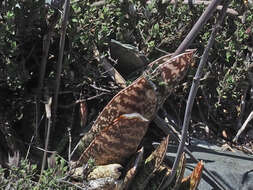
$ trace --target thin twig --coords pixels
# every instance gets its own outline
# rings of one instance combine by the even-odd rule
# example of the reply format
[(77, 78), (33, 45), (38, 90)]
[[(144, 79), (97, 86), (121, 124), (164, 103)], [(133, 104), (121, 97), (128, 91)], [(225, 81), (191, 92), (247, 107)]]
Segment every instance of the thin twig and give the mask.
[[(195, 1), (189, 0), (184, 0), (179, 3), (183, 4), (187, 4), (198, 5), (209, 5), (211, 1), (209, 0), (210, 1), (204, 0), (193, 0)], [(226, 12), (229, 14), (237, 16), (238, 15), (240, 14), (235, 10), (230, 8), (228, 8)], [(177, 2), (177, 0), (170, 0), (170, 4), (176, 4)], [(216, 9), (218, 10), (222, 10), (223, 6), (217, 6)], [(167, 3), (168, 0), (164, 0), (163, 4), (164, 3)]]
[(220, 4), (221, 0), (213, 0), (209, 5), (202, 15), (201, 16), (197, 22), (193, 27), (189, 34), (188, 34), (184, 40), (177, 49), (174, 54), (175, 55), (177, 55), (183, 52), (184, 52), (184, 50), (188, 48), (191, 43), (195, 38), (199, 32), (203, 27), (204, 25), (207, 21), (212, 15), (215, 10), (216, 7)]
[(109, 94), (107, 93), (102, 92), (101, 94), (98, 94), (94, 96), (92, 96), (88, 98), (77, 100), (74, 102), (67, 105), (59, 105), (59, 107), (65, 109), (75, 106), (77, 104), (91, 100), (98, 98), (104, 95)]
[(48, 100), (48, 101), (45, 105), (46, 115), (48, 123), (47, 124), (47, 131), (45, 145), (45, 150), (43, 156), (41, 171), (39, 182), (41, 181), (43, 172), (45, 167), (46, 161), (47, 152), (48, 148), (49, 139), (50, 135), (51, 123), (51, 108), (52, 100), (51, 96)]
[(68, 127), (68, 133), (69, 141), (68, 154), (68, 160), (70, 163), (71, 159), (71, 149), (72, 143), (71, 132), (71, 128)]
[(28, 148), (26, 155), (25, 160), (27, 160), (29, 155), (32, 144), (33, 141), (35, 136), (33, 135), (31, 138)]
[(40, 147), (36, 146), (34, 148), (38, 149), (38, 150), (52, 154), (56, 152), (54, 151), (52, 151), (46, 150)]
[[(184, 119), (182, 133), (182, 139), (180, 143), (177, 151), (177, 155), (172, 168), (169, 179), (164, 184), (162, 188), (162, 189), (166, 189), (170, 184), (174, 178), (182, 154), (184, 149), (189, 124), (191, 116), (191, 112), (197, 91), (199, 86), (200, 78), (202, 77), (203, 69), (207, 61), (208, 55), (210, 50), (213, 45), (215, 39), (216, 33), (218, 30), (226, 14), (226, 11), (230, 1), (225, 1), (223, 8), (217, 22), (214, 27), (212, 31), (211, 35), (208, 41), (207, 47), (206, 47), (201, 60), (194, 78), (193, 81), (188, 98)], [(196, 36), (196, 34), (192, 34), (193, 31), (197, 32), (201, 29), (197, 28), (197, 26), (201, 27), (201, 24), (204, 24), (207, 19), (201, 17), (210, 17), (213, 11), (220, 1), (218, 0), (216, 1), (214, 0), (208, 7), (207, 9), (202, 15), (199, 20), (196, 24), (196, 28), (195, 25), (192, 30), (189, 34), (188, 36), (192, 35), (192, 37), (187, 37), (177, 50), (175, 54), (180, 52), (184, 50), (184, 48), (188, 46), (187, 43), (189, 43), (193, 40), (193, 36)], [(207, 10), (209, 9), (214, 9), (212, 10)]]
[(38, 140), (37, 135), (38, 137), (39, 119), (41, 116), (40, 111), (40, 107), (41, 91), (42, 91), (45, 74), (48, 56), (49, 52), (50, 42), (55, 25), (56, 25), (59, 18), (59, 11), (57, 10), (55, 10), (54, 14), (50, 17), (49, 21), (48, 32), (44, 35), (43, 40), (43, 47), (42, 58), (41, 62), (40, 67), (39, 79), (37, 92), (36, 97), (36, 116), (35, 135), (35, 139)]
[(245, 89), (244, 87), (244, 92), (242, 96), (241, 97), (240, 112), (240, 113), (237, 124), (237, 129), (239, 129), (242, 125), (242, 121), (246, 106), (246, 102), (245, 104), (248, 88), (249, 90), (249, 85), (247, 85)]
[(104, 92), (111, 93), (111, 91), (100, 87), (94, 86), (96, 85), (91, 84), (90, 86), (97, 90)]
[[(74, 106), (72, 110), (71, 124), (70, 127), (67, 128), (68, 132), (69, 145), (68, 148), (68, 162), (72, 161), (71, 160), (71, 154), (72, 140), (71, 132), (73, 128), (75, 117), (75, 112), (76, 106)], [(81, 105), (80, 106), (81, 108)]]
[[(44, 149), (37, 146), (33, 146), (32, 143), (33, 145), (33, 141), (35, 137), (34, 134), (31, 138), (30, 143), (29, 141), (28, 149), (26, 155), (25, 160), (27, 160), (30, 152), (30, 150), (32, 146), (40, 150), (45, 151), (48, 153), (52, 153), (55, 151), (47, 151)], [(45, 113), (44, 112), (39, 123), (39, 127), (44, 117)]]
[(253, 110), (249, 115), (248, 117), (242, 126), (237, 133), (233, 140), (233, 142), (237, 142), (238, 139), (241, 134), (245, 129), (247, 125), (253, 118)]
[(57, 65), (56, 77), (56, 81), (54, 95), (54, 101), (53, 114), (54, 120), (56, 117), (57, 110), (58, 104), (58, 95), (60, 86), (61, 78), (62, 64), (64, 52), (65, 41), (66, 31), (67, 24), (69, 12), (70, 6), (70, 0), (65, 0), (63, 15), (62, 25), (61, 32), (60, 42), (59, 49), (59, 55)]
[(71, 185), (77, 188), (78, 189), (83, 190), (86, 188), (82, 188), (82, 187), (68, 181), (60, 179), (56, 180), (61, 183), (67, 183), (65, 184)]

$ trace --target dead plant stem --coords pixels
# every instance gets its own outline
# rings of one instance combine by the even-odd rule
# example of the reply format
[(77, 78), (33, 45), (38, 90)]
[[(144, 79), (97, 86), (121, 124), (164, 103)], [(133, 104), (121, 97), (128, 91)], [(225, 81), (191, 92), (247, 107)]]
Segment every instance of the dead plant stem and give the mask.
[[(213, 29), (206, 48), (205, 49), (203, 54), (192, 84), (186, 107), (183, 125), (182, 134), (182, 138), (177, 151), (177, 155), (173, 165), (169, 180), (165, 182), (163, 186), (162, 185), (162, 189), (166, 189), (170, 184), (174, 178), (177, 170), (180, 159), (184, 149), (189, 124), (191, 116), (191, 113), (196, 94), (198, 89), (201, 77), (202, 77), (203, 69), (207, 61), (208, 55), (210, 50), (213, 45), (217, 31), (223, 21), (226, 14), (226, 11), (230, 2), (231, 1), (225, 1), (223, 8), (219, 17)], [(179, 47), (176, 51), (175, 54), (179, 53), (185, 49), (189, 44), (187, 43), (191, 43), (196, 35), (207, 19), (205, 18), (207, 17), (209, 18), (215, 9), (215, 7), (219, 4), (219, 0), (216, 1), (214, 0), (208, 7), (207, 9), (202, 15), (199, 20), (185, 39), (184, 41)], [(208, 10), (208, 9), (212, 9), (213, 10)]]
[(56, 77), (56, 81), (54, 95), (54, 99), (53, 104), (54, 102), (53, 111), (53, 118), (55, 122), (57, 110), (58, 104), (58, 96), (60, 85), (61, 80), (62, 64), (64, 52), (65, 40), (67, 24), (69, 12), (70, 6), (70, 0), (65, 0), (63, 15), (62, 25), (61, 28), (61, 32), (59, 50), (59, 55), (57, 65)]
[(47, 100), (49, 101), (45, 104), (45, 108), (47, 117), (46, 116), (47, 120), (47, 128), (46, 126), (47, 130), (45, 144), (45, 150), (43, 156), (41, 171), (40, 175), (39, 184), (42, 178), (42, 175), (45, 167), (47, 154), (49, 141), (50, 134), (51, 124), (52, 120), (51, 122), (51, 109), (52, 99), (51, 97)]
[(204, 25), (207, 21), (213, 14), (213, 13), (216, 9), (216, 8), (221, 2), (221, 0), (213, 0), (209, 5), (202, 15), (201, 16), (190, 32), (183, 41), (177, 49), (174, 54), (174, 56), (179, 54), (183, 52), (189, 47), (192, 42), (196, 37), (201, 29), (202, 29)]
[(54, 14), (50, 17), (49, 21), (50, 21), (48, 28), (48, 32), (44, 35), (43, 40), (43, 47), (42, 58), (40, 66), (40, 71), (39, 76), (38, 87), (36, 97), (36, 116), (35, 135), (35, 139), (38, 140), (37, 136), (38, 136), (39, 121), (41, 117), (40, 108), (40, 102), (43, 85), (45, 74), (47, 62), (49, 52), (50, 42), (54, 28), (58, 20), (59, 16), (59, 11), (57, 10), (55, 10)]

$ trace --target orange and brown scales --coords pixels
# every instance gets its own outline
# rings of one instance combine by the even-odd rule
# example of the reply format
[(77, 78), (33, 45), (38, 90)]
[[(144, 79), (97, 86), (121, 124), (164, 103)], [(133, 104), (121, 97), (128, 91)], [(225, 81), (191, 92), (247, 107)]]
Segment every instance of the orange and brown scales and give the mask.
[(169, 62), (169, 64), (164, 63), (159, 67), (158, 68), (158, 72), (159, 72), (162, 79), (166, 84), (170, 84), (171, 83), (180, 81), (184, 76), (186, 73), (187, 68), (188, 70), (189, 63), (191, 63), (192, 56), (193, 52), (191, 51), (185, 53), (172, 58)]
[[(189, 66), (192, 61), (195, 50), (187, 50), (185, 53), (178, 55), (174, 57), (169, 57), (169, 59), (166, 55), (162, 60), (160, 57), (159, 62), (155, 61), (151, 64), (153, 68), (155, 65), (159, 64), (159, 66), (152, 71), (152, 69), (148, 70), (148, 74), (151, 80), (153, 81), (157, 81), (162, 82), (166, 85), (172, 86), (171, 85), (175, 84), (175, 82), (179, 82), (184, 76)], [(161, 64), (159, 63), (163, 61), (165, 61)]]
[[(191, 50), (174, 57), (168, 55), (153, 62), (146, 73), (136, 80), (128, 87), (119, 92), (106, 106), (96, 120), (90, 131), (84, 135), (79, 144), (80, 149), (83, 153), (79, 160), (77, 165), (84, 163), (91, 157), (95, 157), (96, 164), (109, 164), (114, 162), (112, 161), (117, 161), (121, 162), (134, 152), (131, 151), (136, 150), (142, 138), (146, 131), (148, 124), (154, 116), (158, 108), (164, 101), (171, 88), (185, 75), (188, 67), (192, 61), (194, 50)], [(132, 133), (135, 139), (132, 143), (126, 140), (131, 137)], [(135, 118), (128, 117), (135, 112)], [(165, 84), (161, 87), (159, 86), (161, 81)], [(153, 71), (153, 67), (157, 67)], [(116, 154), (115, 150), (120, 154)]]
[(157, 107), (157, 95), (153, 86), (151, 85), (153, 84), (143, 77), (140, 77), (129, 86), (121, 91), (116, 95), (113, 98), (102, 111), (96, 120), (89, 132), (85, 134), (81, 140), (80, 147), (81, 150), (85, 150), (98, 133), (99, 133), (104, 129), (112, 124), (114, 120), (124, 114), (134, 113), (138, 113), (148, 120), (150, 121), (153, 117), (156, 111)]
[(171, 55), (167, 55), (160, 58), (151, 63), (145, 75), (152, 82), (153, 82), (157, 89), (157, 92), (158, 106), (161, 106), (164, 102), (174, 86), (185, 76), (186, 72), (193, 61), (193, 55), (195, 51), (196, 50), (187, 50), (186, 52), (181, 54), (177, 56), (172, 57)]
[(96, 165), (104, 165), (114, 163), (118, 163), (123, 164), (132, 154), (136, 152), (138, 146), (141, 140), (145, 134), (148, 127), (149, 121), (138, 113), (133, 113), (131, 114), (124, 114), (119, 117), (112, 122), (112, 124), (104, 128), (100, 132), (94, 139), (89, 146), (84, 152), (76, 163), (75, 167), (78, 167), (87, 162), (92, 157), (95, 161)]

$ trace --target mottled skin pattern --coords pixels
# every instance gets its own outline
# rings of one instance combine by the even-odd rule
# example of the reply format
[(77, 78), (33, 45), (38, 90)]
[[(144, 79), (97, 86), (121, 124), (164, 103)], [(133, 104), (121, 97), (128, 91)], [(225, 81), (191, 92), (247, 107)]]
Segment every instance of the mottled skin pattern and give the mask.
[(155, 61), (151, 63), (149, 68), (146, 72), (146, 75), (148, 79), (154, 83), (157, 89), (157, 93), (158, 105), (162, 106), (164, 102), (171, 91), (171, 90), (185, 75), (188, 68), (189, 64), (193, 62), (193, 55), (195, 51), (196, 50), (188, 50), (184, 53), (174, 57), (168, 56), (164, 56)]
[(132, 154), (136, 152), (138, 146), (141, 140), (145, 134), (148, 127), (149, 121), (141, 116), (140, 114), (124, 114), (119, 117), (109, 126), (105, 128), (98, 134), (85, 151), (82, 155), (77, 163), (79, 167), (82, 163), (86, 163), (91, 156), (95, 161), (97, 165), (105, 165), (109, 163), (119, 163), (121, 164), (125, 162), (127, 158), (129, 158)]
[(137, 113), (141, 114), (145, 118), (150, 121), (152, 119), (157, 108), (157, 97), (153, 84), (143, 77), (140, 77), (129, 86), (121, 91), (116, 95), (114, 97), (107, 105), (100, 114), (96, 120), (94, 124), (88, 133), (86, 133), (79, 144), (79, 152), (83, 152), (87, 148), (98, 133), (104, 129), (112, 124), (115, 119), (124, 114), (133, 113)]
[[(87, 162), (87, 160), (91, 157), (95, 158), (96, 164), (101, 164), (122, 163), (136, 150), (141, 140), (147, 129), (148, 124), (154, 117), (159, 106), (161, 106), (173, 87), (185, 74), (189, 64), (191, 63), (194, 50), (189, 50), (182, 54), (171, 58), (171, 55), (167, 55), (151, 63), (150, 66), (146, 72), (129, 86), (118, 93), (107, 105), (100, 114), (91, 129), (81, 140), (79, 144), (79, 151), (84, 152), (74, 166), (77, 167)], [(136, 113), (134, 118), (123, 114), (131, 114)]]

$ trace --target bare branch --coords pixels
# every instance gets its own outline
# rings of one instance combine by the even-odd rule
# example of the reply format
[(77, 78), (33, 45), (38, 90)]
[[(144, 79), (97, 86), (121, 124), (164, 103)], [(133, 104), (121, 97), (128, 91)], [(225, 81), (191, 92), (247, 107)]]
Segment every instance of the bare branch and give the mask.
[(41, 181), (43, 172), (45, 167), (46, 161), (47, 152), (48, 148), (49, 139), (50, 135), (51, 123), (51, 108), (52, 100), (51, 96), (48, 100), (48, 101), (45, 105), (46, 115), (48, 123), (47, 124), (47, 131), (45, 143), (45, 150), (43, 156), (41, 171), (39, 182)]
[[(196, 94), (198, 89), (200, 80), (202, 76), (203, 70), (204, 67), (207, 61), (208, 55), (210, 50), (213, 45), (215, 38), (217, 32), (226, 14), (226, 11), (230, 1), (226, 1), (222, 11), (213, 29), (206, 48), (204, 52), (193, 81), (187, 103), (185, 113), (182, 132), (182, 138), (178, 148), (177, 155), (173, 165), (169, 180), (165, 182), (162, 188), (162, 189), (166, 189), (166, 187), (168, 187), (172, 181), (176, 173), (177, 168), (182, 154), (184, 149), (189, 124), (191, 116), (191, 112)], [(208, 10), (210, 9), (214, 9), (218, 5), (220, 1), (218, 0), (214, 0), (209, 6), (205, 12), (204, 12), (191, 31), (179, 47), (175, 53), (175, 54), (179, 53), (185, 49), (194, 38), (197, 35), (193, 32), (198, 32), (205, 22), (210, 17), (213, 12), (213, 10)]]
[(253, 118), (253, 110), (249, 115), (248, 117), (242, 126), (237, 133), (233, 140), (233, 142), (237, 142), (238, 139), (241, 134), (245, 129), (247, 125)]
[(65, 42), (66, 30), (68, 18), (70, 6), (70, 0), (65, 0), (63, 15), (63, 16), (60, 41), (59, 54), (57, 65), (56, 80), (54, 95), (54, 99), (53, 104), (54, 102), (53, 113), (53, 117), (55, 118), (56, 116), (58, 104), (58, 96), (60, 85), (61, 77), (62, 65), (64, 50)]
[(197, 22), (193, 27), (189, 34), (188, 34), (184, 40), (177, 49), (174, 54), (177, 55), (183, 52), (188, 48), (191, 43), (195, 38), (199, 32), (203, 27), (204, 25), (207, 21), (212, 15), (215, 10), (216, 7), (220, 4), (221, 0), (213, 0), (209, 5), (202, 15), (201, 16)]

